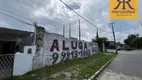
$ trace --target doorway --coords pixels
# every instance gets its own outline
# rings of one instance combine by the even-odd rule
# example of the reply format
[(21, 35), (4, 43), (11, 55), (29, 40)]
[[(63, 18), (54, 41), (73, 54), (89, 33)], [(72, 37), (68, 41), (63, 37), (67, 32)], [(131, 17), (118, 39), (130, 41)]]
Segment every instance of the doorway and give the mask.
[(16, 42), (14, 41), (0, 41), (0, 54), (15, 54), (16, 48)]

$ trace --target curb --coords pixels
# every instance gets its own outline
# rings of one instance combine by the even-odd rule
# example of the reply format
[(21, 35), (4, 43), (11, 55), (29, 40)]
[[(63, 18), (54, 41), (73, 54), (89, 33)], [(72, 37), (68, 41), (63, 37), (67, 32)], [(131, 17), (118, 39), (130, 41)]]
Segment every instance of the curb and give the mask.
[(87, 80), (91, 80), (95, 77), (107, 66), (115, 57), (112, 58), (104, 65), (93, 75)]

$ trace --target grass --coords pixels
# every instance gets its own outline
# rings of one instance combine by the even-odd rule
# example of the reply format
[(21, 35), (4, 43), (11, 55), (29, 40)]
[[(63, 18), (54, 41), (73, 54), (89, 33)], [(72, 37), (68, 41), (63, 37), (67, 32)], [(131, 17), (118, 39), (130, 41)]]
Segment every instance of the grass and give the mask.
[[(102, 53), (98, 53), (100, 54), (93, 55), (89, 57), (85, 58), (70, 60), (65, 61), (58, 64), (57, 64), (50, 66), (45, 67), (40, 69), (35, 70), (26, 74), (22, 76), (17, 76), (12, 78), (15, 80), (66, 80), (68, 78), (72, 79), (70, 80), (77, 79), (77, 80), (88, 79), (90, 77), (98, 70), (108, 61), (113, 57), (117, 55), (112, 53), (111, 54), (113, 55), (108, 55), (108, 54), (106, 55)], [(60, 74), (60, 75), (54, 78), (50, 76), (57, 75), (59, 74)], [(70, 74), (72, 75), (67, 75)]]

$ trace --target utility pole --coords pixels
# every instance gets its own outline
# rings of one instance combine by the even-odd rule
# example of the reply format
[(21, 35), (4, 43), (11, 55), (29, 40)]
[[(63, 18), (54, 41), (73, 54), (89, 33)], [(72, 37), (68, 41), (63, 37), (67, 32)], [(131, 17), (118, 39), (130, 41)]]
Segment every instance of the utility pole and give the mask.
[(69, 38), (71, 38), (71, 24), (69, 22)]
[(37, 34), (36, 30), (37, 32), (37, 26), (38, 28), (37, 22), (35, 22), (33, 23), (34, 27), (34, 38), (33, 45), (34, 45), (38, 44), (36, 42), (36, 40), (37, 36), (36, 38)]
[(111, 22), (113, 23), (110, 23), (112, 27), (112, 30), (114, 41), (116, 52), (117, 53), (118, 53), (117, 48), (116, 40), (115, 35), (114, 29), (114, 25), (112, 25), (116, 22)]
[(65, 37), (65, 25), (63, 25), (63, 37)]
[(142, 26), (142, 22), (140, 21), (141, 26)]
[(81, 35), (80, 24), (80, 19), (79, 21), (79, 40), (81, 40)]
[(105, 43), (104, 39), (102, 45), (103, 48), (103, 52), (106, 52)]
[(96, 36), (96, 40), (98, 40), (99, 37), (98, 30), (97, 28)]

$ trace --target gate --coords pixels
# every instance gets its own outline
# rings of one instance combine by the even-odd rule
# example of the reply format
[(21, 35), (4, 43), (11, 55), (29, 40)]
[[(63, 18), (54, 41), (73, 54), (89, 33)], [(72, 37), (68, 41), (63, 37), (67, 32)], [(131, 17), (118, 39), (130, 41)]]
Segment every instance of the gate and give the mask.
[(13, 75), (13, 70), (14, 58), (14, 54), (0, 54), (0, 80), (11, 80)]

